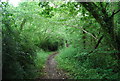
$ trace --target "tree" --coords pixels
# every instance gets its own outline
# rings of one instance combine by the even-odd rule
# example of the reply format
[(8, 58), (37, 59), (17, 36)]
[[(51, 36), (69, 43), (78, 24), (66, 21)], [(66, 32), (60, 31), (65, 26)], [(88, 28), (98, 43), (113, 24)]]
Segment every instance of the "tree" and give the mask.
[[(101, 3), (98, 4), (98, 5), (93, 2), (88, 3), (90, 2), (78, 2), (81, 4), (87, 9), (85, 10), (88, 10), (91, 15), (92, 13), (92, 15), (101, 26), (101, 27), (103, 30), (108, 42), (117, 50), (120, 52), (120, 37), (114, 30), (114, 15), (118, 13), (119, 11), (120, 13), (120, 10), (115, 11), (114, 10), (110, 16), (109, 12), (107, 12), (106, 7), (108, 4), (104, 5)], [(118, 54), (119, 59), (120, 58), (120, 54)]]

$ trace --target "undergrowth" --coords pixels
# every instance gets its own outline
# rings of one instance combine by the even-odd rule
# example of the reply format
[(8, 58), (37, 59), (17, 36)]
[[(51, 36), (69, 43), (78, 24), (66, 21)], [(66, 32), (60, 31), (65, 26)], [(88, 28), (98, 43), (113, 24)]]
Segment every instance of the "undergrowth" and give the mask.
[(78, 52), (76, 48), (72, 47), (68, 47), (70, 48), (65, 48), (61, 50), (60, 49), (60, 53), (56, 58), (56, 59), (58, 63), (58, 67), (61, 68), (68, 73), (68, 77), (69, 75), (71, 79), (118, 79), (119, 77), (118, 78), (118, 73), (120, 72), (118, 68), (119, 68), (118, 64), (118, 60), (114, 59), (116, 58), (114, 57), (109, 54), (100, 54), (96, 53), (98, 52), (89, 54), (86, 52)]
[(49, 54), (51, 54), (51, 52), (47, 52), (40, 50), (42, 51), (38, 51), (37, 54), (35, 61), (35, 62), (37, 69), (38, 73), (37, 77), (40, 77), (44, 75), (43, 69), (45, 68), (45, 63)]
[[(120, 47), (120, 40), (119, 30), (120, 26), (118, 21), (120, 20), (119, 14), (117, 13), (115, 18), (112, 16), (116, 14), (112, 11), (114, 10), (118, 13), (120, 6), (112, 3), (89, 3), (85, 6), (90, 5), (94, 7), (89, 7), (85, 9), (83, 5), (75, 2), (38, 2), (21, 2), (17, 7), (13, 7), (9, 2), (10, 0), (7, 0), (8, 2), (0, 2), (0, 4), (2, 11), (1, 15), (2, 21), (2, 25), (1, 23), (2, 29), (2, 65), (3, 79), (35, 79), (35, 78), (43, 75), (43, 71), (45, 64), (47, 58), (51, 51), (55, 51), (59, 50), (59, 55), (55, 58), (58, 62), (58, 66), (69, 73), (68, 75), (73, 79), (114, 79), (118, 78), (118, 73), (120, 73), (118, 62), (118, 57), (120, 60), (120, 53), (114, 53), (118, 50), (120, 52), (119, 46)], [(100, 17), (96, 18), (92, 15), (96, 11), (96, 15), (101, 15)], [(113, 9), (113, 5), (116, 6), (116, 9)], [(94, 10), (87, 11), (90, 8)], [(106, 13), (104, 15), (104, 9)], [(92, 53), (88, 52), (92, 51)], [(105, 46), (108, 45), (108, 47)]]

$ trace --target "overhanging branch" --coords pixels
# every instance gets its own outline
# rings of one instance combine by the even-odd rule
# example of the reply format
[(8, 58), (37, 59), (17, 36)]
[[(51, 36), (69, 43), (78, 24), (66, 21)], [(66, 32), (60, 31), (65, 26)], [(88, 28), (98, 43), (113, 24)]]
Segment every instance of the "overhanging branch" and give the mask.
[(112, 13), (111, 17), (112, 17), (119, 12), (120, 12), (120, 8), (118, 11)]
[(66, 24), (62, 24), (70, 27), (73, 27), (79, 29), (80, 29), (91, 36), (95, 39), (98, 40), (94, 35), (85, 30), (81, 27), (79, 27), (72, 25), (73, 26)]

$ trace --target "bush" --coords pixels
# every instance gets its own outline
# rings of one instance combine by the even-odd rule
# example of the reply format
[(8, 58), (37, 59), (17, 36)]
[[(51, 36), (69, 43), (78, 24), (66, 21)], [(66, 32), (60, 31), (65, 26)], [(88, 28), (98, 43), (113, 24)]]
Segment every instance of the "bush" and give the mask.
[(3, 66), (3, 79), (22, 79), (35, 78), (36, 74), (33, 74), (34, 71), (35, 73), (36, 66), (35, 68), (34, 64), (35, 66), (34, 59), (36, 55), (35, 53), (36, 49), (34, 45), (34, 44), (29, 43), (32, 41), (28, 39), (26, 39), (24, 35), (20, 35), (19, 31), (14, 27), (16, 27), (14, 18), (10, 16), (14, 15), (13, 14), (7, 11), (6, 8), (7, 7), (8, 7), (10, 6), (6, 3), (4, 3), (3, 8), (3, 13), (5, 14), (2, 14), (3, 16), (2, 22), (3, 20), (2, 27), (2, 36), (3, 34), (2, 39), (2, 49), (3, 47), (2, 51), (3, 55), (2, 54), (3, 60), (2, 58)]

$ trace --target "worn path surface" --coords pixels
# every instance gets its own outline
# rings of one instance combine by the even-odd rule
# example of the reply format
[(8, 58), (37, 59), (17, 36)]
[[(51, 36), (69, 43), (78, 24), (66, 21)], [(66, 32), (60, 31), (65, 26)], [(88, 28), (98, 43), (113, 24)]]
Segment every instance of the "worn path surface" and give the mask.
[(62, 71), (63, 70), (57, 69), (57, 63), (54, 58), (58, 53), (59, 52), (54, 52), (53, 54), (49, 55), (48, 60), (47, 58), (45, 69), (44, 68), (45, 75), (43, 79), (67, 79), (67, 78), (66, 74)]

